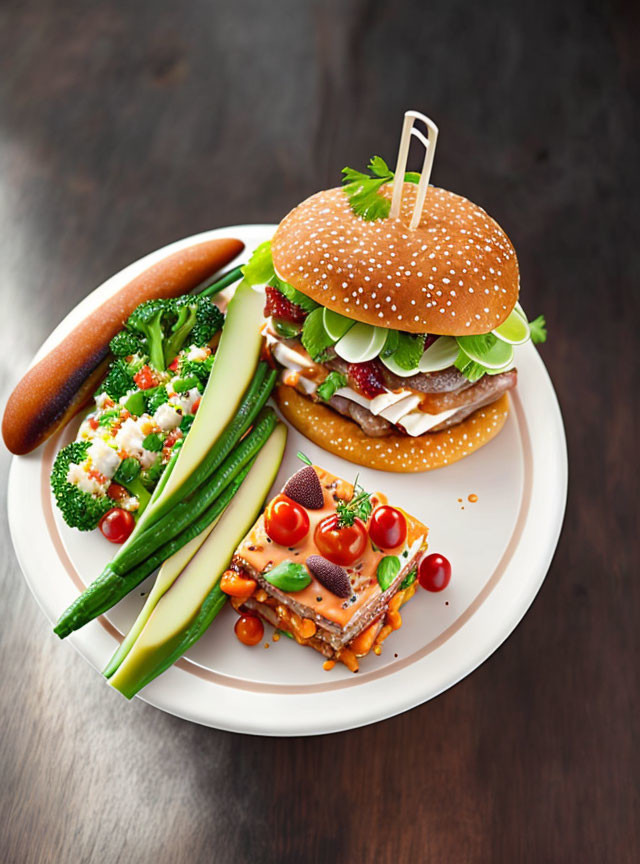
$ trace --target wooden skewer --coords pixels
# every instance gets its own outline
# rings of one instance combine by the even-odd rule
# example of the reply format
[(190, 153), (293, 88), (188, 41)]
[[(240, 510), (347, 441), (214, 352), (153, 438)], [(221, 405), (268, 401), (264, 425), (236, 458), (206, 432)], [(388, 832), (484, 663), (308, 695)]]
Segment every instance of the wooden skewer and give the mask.
[[(409, 228), (413, 230), (419, 225), (425, 200), (434, 158), (438, 134), (438, 128), (432, 120), (421, 113), (416, 111), (405, 112), (395, 172), (392, 200), (390, 211), (390, 218), (398, 218), (399, 216), (404, 186), (404, 180), (410, 144), (411, 136), (416, 138), (424, 145), (425, 153), (416, 200)], [(416, 120), (421, 120), (427, 128), (427, 138), (420, 130), (414, 127)]]

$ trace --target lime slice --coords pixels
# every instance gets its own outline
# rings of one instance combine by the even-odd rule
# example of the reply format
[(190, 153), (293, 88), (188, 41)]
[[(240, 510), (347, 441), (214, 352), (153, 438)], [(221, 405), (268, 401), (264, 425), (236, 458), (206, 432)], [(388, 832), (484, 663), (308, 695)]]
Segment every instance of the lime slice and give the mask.
[(494, 335), (504, 342), (514, 345), (521, 344), (527, 341), (530, 335), (529, 326), (527, 322), (515, 308), (503, 323), (492, 331)]
[(335, 341), (339, 341), (356, 322), (331, 310), (324, 308), (323, 313), (323, 323), (325, 330), (331, 339)]
[(385, 328), (380, 328), (358, 322), (336, 343), (335, 350), (339, 357), (351, 363), (357, 363), (366, 362), (375, 358), (383, 348), (387, 337), (387, 332)]
[(419, 363), (419, 371), (424, 373), (438, 371), (445, 369), (452, 365), (455, 361), (459, 352), (459, 348), (457, 342), (453, 337), (447, 336), (441, 336), (424, 351)]
[(512, 345), (488, 334), (475, 336), (457, 336), (457, 342), (469, 358), (489, 369), (501, 369), (512, 361), (513, 355), (513, 349)]
[(516, 302), (514, 309), (515, 309), (525, 321), (528, 321), (527, 315), (522, 307), (519, 302)]

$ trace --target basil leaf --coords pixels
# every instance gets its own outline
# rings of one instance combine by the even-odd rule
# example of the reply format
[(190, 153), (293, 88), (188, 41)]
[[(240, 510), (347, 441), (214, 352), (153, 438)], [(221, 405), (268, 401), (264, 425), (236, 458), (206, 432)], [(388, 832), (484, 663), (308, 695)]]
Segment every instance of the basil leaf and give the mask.
[(455, 368), (459, 370), (470, 382), (476, 382), (486, 374), (486, 369), (480, 364), (473, 361), (460, 349), (458, 356), (454, 363)]
[(318, 397), (325, 401), (329, 401), (336, 391), (347, 385), (347, 377), (344, 375), (336, 371), (332, 371), (322, 383), (318, 387), (316, 391)]
[(397, 556), (385, 556), (380, 561), (377, 568), (377, 579), (382, 591), (386, 591), (393, 582), (400, 571), (401, 567), (400, 561)]
[(416, 581), (417, 575), (417, 567), (414, 567), (404, 578), (401, 583), (400, 588), (402, 590), (406, 589)]
[(415, 335), (403, 332), (398, 332), (398, 346), (393, 354), (393, 358), (396, 364), (401, 368), (405, 370), (411, 370), (417, 368), (423, 353), (424, 348), (425, 336), (421, 334)]
[(399, 331), (395, 330), (388, 330), (386, 340), (380, 354), (381, 357), (388, 357), (394, 353), (397, 349), (400, 341), (399, 336)]
[(319, 307), (319, 304), (287, 283), (275, 276), (270, 280), (270, 284), (277, 288), (289, 301), (299, 306), (306, 311), (310, 312)]
[(151, 452), (160, 452), (163, 447), (163, 441), (157, 433), (151, 433), (145, 437), (142, 443), (143, 448)]
[(293, 593), (301, 590), (308, 586), (311, 581), (311, 577), (304, 565), (289, 561), (285, 561), (263, 574), (266, 581), (283, 591)]
[(301, 340), (304, 347), (313, 360), (318, 360), (326, 348), (334, 344), (334, 340), (331, 339), (324, 328), (323, 319), (323, 311), (320, 306), (311, 312), (304, 321)]

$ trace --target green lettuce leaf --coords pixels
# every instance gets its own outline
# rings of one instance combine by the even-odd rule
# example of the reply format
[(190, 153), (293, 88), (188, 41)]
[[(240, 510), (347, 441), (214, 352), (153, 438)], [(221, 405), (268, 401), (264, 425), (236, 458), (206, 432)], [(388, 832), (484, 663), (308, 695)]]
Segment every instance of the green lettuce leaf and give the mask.
[(316, 391), (318, 397), (325, 401), (329, 401), (336, 391), (347, 385), (347, 377), (339, 372), (335, 371), (331, 371), (327, 377), (318, 387)]

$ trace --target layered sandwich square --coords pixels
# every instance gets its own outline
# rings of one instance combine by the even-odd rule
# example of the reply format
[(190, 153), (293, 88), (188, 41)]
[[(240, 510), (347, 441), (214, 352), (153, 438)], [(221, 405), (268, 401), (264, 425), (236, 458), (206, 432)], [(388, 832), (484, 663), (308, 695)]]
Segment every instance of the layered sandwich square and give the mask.
[(414, 595), (418, 561), (426, 548), (427, 527), (399, 508), (390, 506), (382, 492), (369, 493), (319, 467), (308, 465), (292, 476), (279, 495), (272, 500), (234, 554), (228, 579), (246, 585), (245, 590), (233, 591), (232, 603), (238, 612), (256, 614), (303, 645), (313, 647), (327, 658), (327, 669), (337, 660), (357, 672), (359, 658), (373, 650), (379, 654), (383, 640), (401, 625), (400, 606)]

